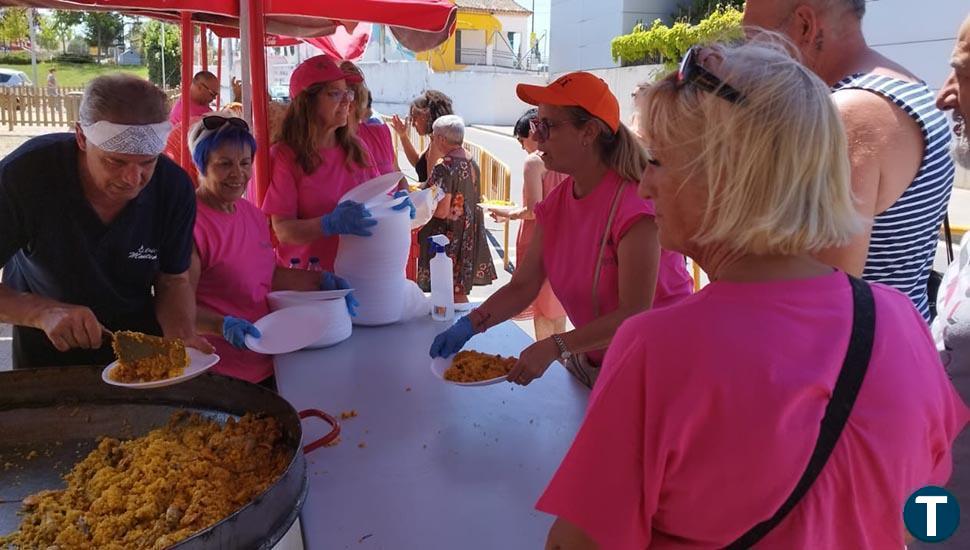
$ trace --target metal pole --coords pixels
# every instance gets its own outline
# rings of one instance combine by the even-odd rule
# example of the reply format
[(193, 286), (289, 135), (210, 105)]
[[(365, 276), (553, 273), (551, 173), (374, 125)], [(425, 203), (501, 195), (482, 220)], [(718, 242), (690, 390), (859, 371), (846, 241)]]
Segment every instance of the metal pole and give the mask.
[(39, 80), (36, 53), (37, 46), (36, 41), (36, 29), (35, 25), (36, 21), (36, 9), (28, 9), (29, 25), (29, 33), (31, 45), (31, 61), (32, 67), (34, 88), (39, 90)]
[[(217, 79), (219, 82), (220, 92), (216, 99), (216, 107), (218, 110), (221, 106), (222, 67), (223, 51), (223, 38), (217, 38), (217, 63), (216, 67), (217, 73)], [(231, 85), (230, 87), (230, 94), (231, 92)]]
[(181, 35), (182, 57), (181, 83), (182, 117), (180, 129), (182, 135), (181, 166), (186, 172), (190, 172), (191, 159), (187, 149), (190, 120), (190, 100), (189, 93), (191, 85), (194, 55), (193, 25), (191, 19), (191, 13), (184, 10), (181, 14)]
[(238, 43), (240, 54), (240, 71), (242, 83), (242, 98), (244, 119), (253, 127), (252, 104), (252, 84), (249, 59), (251, 54), (250, 34), (251, 32), (249, 21), (251, 17), (250, 10), (250, 6), (248, 0), (240, 0), (240, 38)]
[(160, 35), (161, 57), (161, 80), (162, 88), (167, 89), (166, 77), (165, 60), (165, 24), (163, 21), (160, 25)]
[(380, 62), (382, 63), (386, 62), (386, 27), (382, 24), (380, 27)]
[(265, 38), (264, 6), (262, 0), (247, 0), (249, 7), (249, 56), (250, 74), (252, 81), (252, 100), (254, 136), (257, 143), (255, 169), (255, 195), (257, 207), (261, 205), (269, 183), (269, 140), (267, 116), (268, 95), (267, 84), (265, 49), (263, 45)]
[(200, 63), (202, 71), (208, 71), (208, 43), (207, 36), (208, 34), (206, 25), (200, 25)]

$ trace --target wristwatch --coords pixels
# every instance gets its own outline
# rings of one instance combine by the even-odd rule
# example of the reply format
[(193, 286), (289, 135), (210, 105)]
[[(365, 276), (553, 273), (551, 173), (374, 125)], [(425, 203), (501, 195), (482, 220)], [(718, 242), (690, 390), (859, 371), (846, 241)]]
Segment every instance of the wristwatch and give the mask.
[(560, 351), (560, 359), (563, 364), (569, 361), (573, 354), (570, 352), (560, 334), (552, 334), (552, 338), (558, 347)]

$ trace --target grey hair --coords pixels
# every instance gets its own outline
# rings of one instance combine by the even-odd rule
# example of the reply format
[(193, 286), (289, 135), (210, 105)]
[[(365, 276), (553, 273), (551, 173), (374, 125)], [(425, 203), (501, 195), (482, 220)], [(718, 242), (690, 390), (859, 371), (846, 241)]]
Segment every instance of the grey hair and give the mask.
[(85, 89), (79, 112), (79, 122), (83, 125), (89, 125), (102, 121), (106, 121), (121, 124), (139, 125), (159, 123), (168, 120), (169, 110), (165, 93), (151, 82), (126, 73), (114, 73), (94, 78)]
[(453, 145), (463, 145), (465, 125), (463, 120), (460, 116), (454, 115), (445, 115), (436, 119), (432, 126), (432, 135), (436, 135), (440, 136)]

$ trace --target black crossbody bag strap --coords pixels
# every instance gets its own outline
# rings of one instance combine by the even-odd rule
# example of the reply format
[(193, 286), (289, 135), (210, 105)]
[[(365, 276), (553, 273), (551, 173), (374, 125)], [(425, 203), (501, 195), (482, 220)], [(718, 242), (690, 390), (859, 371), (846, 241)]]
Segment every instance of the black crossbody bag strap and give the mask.
[(771, 518), (758, 524), (728, 546), (727, 550), (740, 550), (752, 547), (784, 520), (808, 491), (821, 472), (830, 456), (845, 426), (865, 376), (870, 361), (874, 337), (875, 321), (875, 307), (871, 289), (867, 283), (849, 276), (853, 299), (853, 320), (848, 350), (830, 401), (827, 405), (816, 444), (805, 471), (790, 495)]

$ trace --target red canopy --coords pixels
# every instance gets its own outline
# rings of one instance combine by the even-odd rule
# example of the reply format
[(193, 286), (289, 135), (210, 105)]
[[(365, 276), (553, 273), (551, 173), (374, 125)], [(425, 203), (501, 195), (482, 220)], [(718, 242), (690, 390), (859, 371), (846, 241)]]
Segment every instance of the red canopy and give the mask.
[[(352, 30), (352, 23), (361, 22), (376, 23), (390, 26), (396, 38), (407, 48), (416, 51), (425, 51), (443, 43), (454, 29), (458, 8), (449, 0), (264, 0), (262, 3), (266, 33), (290, 37), (318, 37), (331, 35), (342, 22)], [(53, 9), (119, 11), (131, 14), (178, 21), (181, 13), (188, 12), (193, 22), (208, 24), (218, 35), (225, 36), (219, 27), (238, 28), (240, 15), (239, 0), (0, 0), (0, 6), (21, 6)]]

